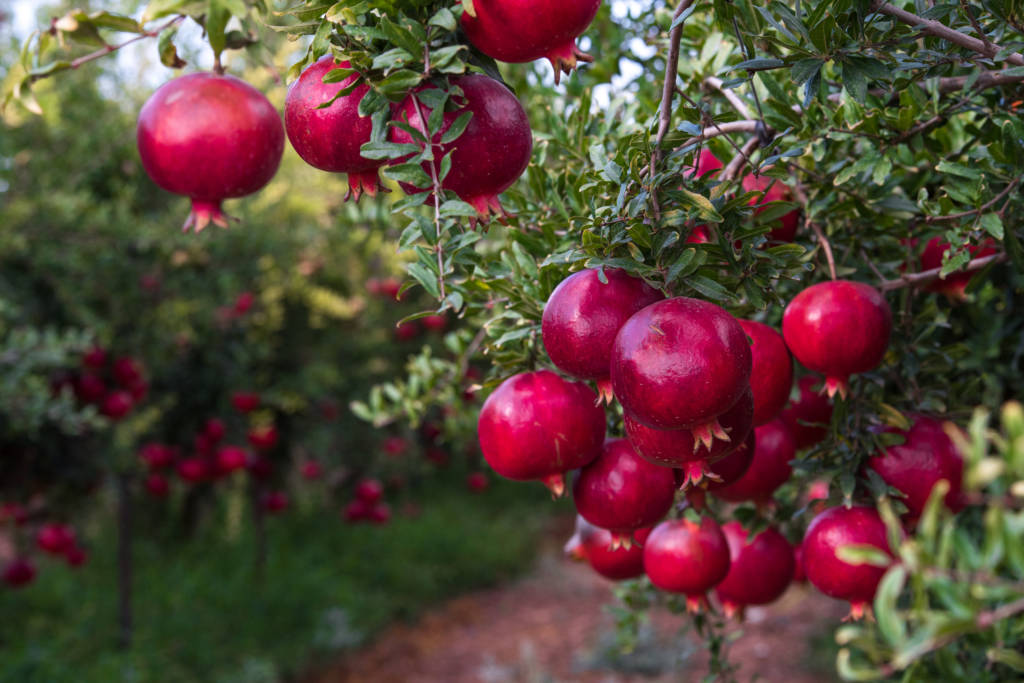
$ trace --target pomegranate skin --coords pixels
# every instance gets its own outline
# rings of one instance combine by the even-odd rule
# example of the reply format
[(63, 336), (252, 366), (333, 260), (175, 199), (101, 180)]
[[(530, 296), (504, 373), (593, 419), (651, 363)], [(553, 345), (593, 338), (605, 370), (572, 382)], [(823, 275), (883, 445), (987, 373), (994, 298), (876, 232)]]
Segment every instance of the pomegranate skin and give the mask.
[(760, 426), (775, 418), (782, 410), (787, 400), (792, 386), (793, 376), (792, 360), (781, 334), (770, 326), (755, 321), (741, 320), (739, 322), (744, 331), (751, 339), (752, 362), (751, 387), (753, 392), (754, 408), (753, 426)]
[(250, 85), (233, 76), (208, 73), (195, 73), (173, 79), (159, 88), (141, 108), (137, 128), (137, 143), (144, 168), (155, 183), (170, 192), (192, 198), (192, 210), (184, 225), (186, 231), (193, 227), (198, 233), (211, 221), (226, 228), (227, 222), (220, 206), (223, 199), (246, 196), (264, 187), (276, 173), (284, 148), (284, 129), (276, 109), (263, 94)]
[[(790, 188), (779, 180), (767, 176), (748, 174), (742, 179), (742, 185), (744, 192), (756, 191), (764, 193), (760, 199), (756, 198), (750, 201), (748, 205), (755, 206), (755, 215), (759, 214), (768, 209), (767, 203), (778, 201), (790, 201), (792, 196)], [(780, 225), (769, 232), (767, 236), (770, 241), (781, 242), (792, 242), (795, 238), (799, 225), (800, 211), (795, 209), (777, 219)]]
[[(953, 301), (963, 301), (967, 299), (966, 289), (975, 273), (958, 272), (949, 274), (945, 279), (937, 279), (926, 285), (925, 290), (943, 294)], [(951, 249), (951, 245), (938, 237), (934, 237), (927, 244), (920, 257), (920, 265), (922, 270), (928, 270), (941, 267), (944, 254)], [(972, 259), (985, 257), (996, 253), (995, 243), (990, 239), (986, 239), (982, 244), (968, 246), (968, 251)]]
[(561, 72), (570, 73), (579, 61), (591, 62), (593, 58), (579, 50), (575, 40), (592, 22), (600, 5), (600, 0), (572, 0), (555, 4), (544, 0), (477, 0), (474, 4), (475, 18), (465, 11), (461, 18), (461, 25), (469, 41), (483, 53), (497, 60), (512, 63), (522, 63), (544, 58), (550, 61), (554, 70), (555, 84), (559, 83)]
[(809, 375), (798, 379), (799, 397), (795, 402), (791, 402), (782, 412), (780, 416), (790, 429), (798, 451), (820, 443), (828, 435), (828, 425), (831, 420), (833, 410), (832, 401), (814, 388), (820, 379)]
[(551, 360), (559, 369), (578, 378), (608, 383), (613, 342), (619, 329), (633, 314), (648, 305), (664, 298), (661, 293), (640, 280), (619, 269), (604, 268), (607, 283), (600, 282), (600, 269), (586, 269), (570, 275), (555, 288), (545, 305), (542, 318), (542, 335), (545, 348)]
[(358, 105), (369, 88), (365, 83), (358, 86), (349, 94), (334, 100), (330, 106), (320, 109), (319, 105), (329, 101), (359, 77), (355, 73), (337, 83), (323, 83), (322, 78), (334, 68), (350, 68), (349, 61), (336, 62), (329, 54), (306, 68), (289, 89), (285, 102), (285, 128), (289, 141), (302, 159), (315, 168), (330, 172), (348, 174), (349, 190), (344, 199), (351, 197), (357, 201), (364, 191), (372, 197), (381, 189), (378, 168), (386, 162), (362, 158), (360, 151), (361, 145), (371, 140), (372, 118), (359, 116)]
[[(744, 442), (729, 454), (709, 465), (708, 470), (712, 476), (709, 476), (706, 488), (709, 491), (715, 491), (736, 482), (745, 474), (753, 460), (756, 447), (756, 430), (752, 429)], [(716, 477), (721, 480), (716, 482)]]
[(718, 416), (733, 407), (749, 387), (752, 358), (746, 335), (736, 319), (723, 309), (711, 303), (684, 297), (677, 297), (651, 304), (632, 316), (617, 333), (612, 352), (611, 375), (613, 389), (621, 404), (637, 421), (655, 429), (711, 428)]
[(698, 178), (709, 174), (713, 174), (725, 166), (709, 148), (703, 147), (700, 153), (692, 171), (687, 176), (692, 177), (694, 173)]
[(620, 542), (628, 543), (631, 530), (653, 525), (664, 517), (672, 507), (676, 488), (672, 470), (652, 464), (639, 457), (626, 439), (613, 439), (606, 442), (599, 456), (580, 470), (574, 481), (573, 494), (577, 511), (586, 521), (612, 532), (616, 544)]
[(800, 292), (788, 305), (784, 313), (782, 327), (786, 344), (800, 363), (812, 370), (826, 375), (826, 389), (830, 397), (837, 392), (846, 397), (849, 375), (874, 369), (881, 361), (888, 347), (892, 326), (891, 311), (882, 294), (871, 286), (857, 282), (839, 280), (816, 284)]
[(949, 482), (950, 488), (944, 499), (945, 505), (955, 512), (963, 508), (962, 497), (963, 457), (943, 429), (942, 422), (923, 416), (916, 416), (913, 425), (905, 434), (906, 439), (903, 444), (891, 446), (869, 460), (868, 465), (878, 473), (885, 482), (903, 493), (905, 497), (901, 499), (908, 509), (907, 517), (912, 520), (919, 518), (934, 487), (943, 478)]
[(819, 514), (808, 527), (802, 546), (803, 568), (808, 580), (821, 592), (831, 597), (849, 601), (851, 605), (851, 615), (858, 619), (872, 600), (886, 568), (866, 564), (852, 565), (841, 560), (837, 555), (839, 548), (851, 545), (871, 545), (891, 555), (888, 544), (885, 525), (874, 508), (864, 507), (833, 507)]
[[(497, 196), (512, 185), (528, 166), (532, 149), (532, 136), (525, 110), (512, 92), (499, 82), (487, 76), (473, 74), (454, 78), (450, 82), (462, 90), (465, 98), (453, 98), (460, 107), (444, 114), (442, 127), (433, 142), (440, 145), (434, 152), (437, 163), (451, 151), (451, 170), (441, 183), (442, 188), (453, 192), (475, 208), (480, 219), (486, 219), (492, 211), (500, 215), (505, 214)], [(429, 117), (431, 110), (415, 99), (416, 90), (406, 97), (398, 107), (395, 119), (409, 122), (412, 128), (425, 134), (426, 128), (420, 116)], [(473, 115), (461, 136), (452, 143), (439, 144), (441, 137), (458, 117), (466, 111), (471, 111)], [(388, 135), (392, 142), (409, 144), (416, 143), (408, 132), (393, 126)], [(424, 190), (403, 184), (406, 193), (416, 193)], [(424, 172), (431, 174), (430, 162), (424, 162)]]
[(605, 436), (605, 416), (593, 391), (583, 383), (567, 381), (552, 371), (540, 370), (515, 375), (505, 380), (484, 402), (478, 421), (478, 437), (483, 457), (500, 476), (515, 480), (544, 480), (557, 496), (564, 488), (563, 472), (585, 466), (600, 454)]
[(753, 501), (759, 503), (766, 503), (778, 488), (788, 479), (792, 471), (789, 463), (795, 456), (795, 444), (787, 426), (780, 420), (776, 419), (755, 429), (755, 445), (753, 458), (747, 470), (740, 478), (729, 485), (714, 489), (714, 495), (723, 500), (731, 502)]
[(761, 532), (748, 542), (748, 534), (739, 522), (732, 521), (721, 527), (727, 541), (730, 554), (730, 568), (726, 577), (715, 589), (728, 617), (740, 612), (748, 605), (763, 605), (773, 602), (783, 594), (793, 579), (795, 568), (795, 561), (792, 545), (774, 528), (770, 527)]
[(625, 430), (631, 444), (645, 460), (663, 467), (678, 467), (684, 470), (684, 485), (700, 483), (708, 470), (708, 463), (718, 460), (740, 447), (752, 431), (753, 397), (748, 389), (735, 405), (718, 418), (718, 422), (728, 439), (716, 438), (709, 447), (697, 440), (690, 429), (660, 430), (647, 427), (625, 412), (624, 418)]
[(644, 569), (653, 584), (664, 591), (686, 594), (688, 608), (696, 610), (704, 600), (704, 593), (724, 579), (728, 573), (730, 565), (729, 547), (720, 526), (712, 518), (704, 517), (699, 525), (687, 519), (666, 520), (657, 525), (651, 533), (644, 546)]

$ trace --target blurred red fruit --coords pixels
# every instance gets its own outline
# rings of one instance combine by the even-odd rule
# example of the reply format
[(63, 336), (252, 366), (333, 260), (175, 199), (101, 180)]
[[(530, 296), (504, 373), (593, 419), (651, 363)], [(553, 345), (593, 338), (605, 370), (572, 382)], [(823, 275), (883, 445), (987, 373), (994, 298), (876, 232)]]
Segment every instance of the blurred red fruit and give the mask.
[(481, 472), (475, 472), (468, 475), (466, 479), (466, 485), (469, 490), (474, 493), (480, 493), (486, 490), (489, 486), (489, 482), (485, 474)]
[(247, 437), (249, 442), (255, 449), (262, 450), (270, 450), (278, 443), (278, 431), (274, 425), (253, 428), (249, 431)]
[(420, 327), (415, 320), (402, 323), (394, 328), (394, 336), (397, 341), (409, 341), (415, 339), (420, 333)]
[(113, 391), (104, 398), (100, 411), (104, 415), (112, 420), (119, 420), (126, 416), (131, 411), (134, 406), (132, 395), (125, 391)]
[(377, 479), (363, 479), (357, 486), (355, 490), (355, 494), (358, 499), (369, 505), (377, 503), (383, 495), (383, 485)]
[(254, 295), (250, 292), (243, 292), (238, 296), (234, 305), (234, 313), (239, 316), (245, 315), (250, 310), (254, 303), (255, 299)]
[(382, 445), (383, 450), (389, 457), (399, 457), (405, 454), (409, 447), (409, 443), (405, 438), (398, 436), (395, 436), (385, 439)]
[(449, 458), (448, 452), (443, 448), (435, 446), (425, 449), (425, 456), (428, 460), (436, 465), (441, 466), (447, 465)]
[(27, 511), (20, 503), (14, 502), (7, 502), (0, 505), (0, 524), (9, 522), (13, 522), (16, 526), (21, 526), (27, 521), (28, 517)]
[(154, 498), (165, 498), (169, 493), (169, 483), (166, 477), (158, 473), (152, 473), (145, 479), (145, 487), (147, 492)]
[(302, 477), (307, 480), (319, 480), (323, 475), (323, 467), (319, 462), (311, 460), (303, 463), (300, 468), (300, 472)]
[(329, 399), (323, 399), (320, 403), (320, 413), (323, 419), (330, 421), (334, 421), (339, 417), (340, 409), (337, 401), (327, 398)]
[(141, 447), (138, 454), (140, 458), (151, 469), (160, 469), (171, 465), (175, 458), (175, 453), (174, 449), (167, 445), (159, 443), (147, 443)]
[(204, 435), (212, 442), (215, 443), (220, 442), (225, 436), (226, 430), (224, 422), (218, 418), (209, 418), (205, 424), (203, 431)]
[(130, 357), (122, 357), (114, 361), (113, 368), (113, 374), (116, 381), (122, 388), (129, 388), (136, 385), (143, 380), (142, 368), (138, 361)]
[(289, 500), (286, 494), (280, 491), (273, 491), (265, 494), (262, 499), (262, 503), (264, 508), (267, 512), (272, 514), (281, 512), (287, 508), (289, 504)]
[(368, 518), (371, 523), (381, 525), (387, 524), (391, 518), (391, 511), (389, 506), (385, 503), (379, 503), (371, 507)]
[(161, 288), (161, 279), (159, 275), (155, 274), (142, 274), (139, 278), (139, 284), (142, 289), (151, 292), (155, 292)]
[(35, 578), (37, 571), (35, 566), (28, 558), (14, 558), (4, 569), (2, 577), (4, 582), (12, 587), (22, 587), (32, 582)]
[(86, 351), (82, 358), (82, 366), (94, 370), (101, 370), (106, 366), (107, 360), (107, 353), (105, 349), (99, 346), (94, 346)]
[(261, 403), (261, 398), (258, 393), (248, 392), (235, 392), (232, 396), (231, 400), (232, 404), (236, 410), (242, 413), (248, 413), (257, 409)]
[(68, 548), (73, 546), (76, 540), (74, 530), (69, 526), (57, 523), (50, 523), (42, 526), (39, 530), (36, 538), (37, 546), (45, 552), (56, 555), (64, 553)]
[(352, 500), (344, 509), (343, 518), (348, 522), (356, 522), (365, 520), (369, 517), (371, 509), (371, 505), (360, 499)]
[(272, 475), (273, 469), (273, 464), (268, 458), (258, 455), (254, 455), (250, 457), (247, 468), (251, 476), (259, 480), (266, 480)]
[(193, 457), (181, 460), (177, 463), (176, 470), (180, 478), (191, 483), (197, 483), (206, 479), (208, 472), (208, 468), (206, 462), (200, 458)]
[(74, 386), (74, 392), (79, 401), (86, 403), (98, 403), (106, 394), (106, 386), (102, 379), (96, 375), (91, 373), (83, 373), (76, 380)]
[(228, 445), (219, 449), (216, 456), (217, 468), (220, 473), (225, 474), (246, 468), (248, 462), (248, 456), (245, 450), (237, 446), (232, 446)]
[(64, 553), (67, 564), (71, 567), (75, 568), (83, 566), (87, 562), (88, 556), (85, 550), (76, 545), (69, 547)]
[(434, 315), (426, 316), (420, 319), (420, 322), (427, 331), (434, 332), (442, 332), (447, 326), (447, 318), (443, 315), (438, 315)]

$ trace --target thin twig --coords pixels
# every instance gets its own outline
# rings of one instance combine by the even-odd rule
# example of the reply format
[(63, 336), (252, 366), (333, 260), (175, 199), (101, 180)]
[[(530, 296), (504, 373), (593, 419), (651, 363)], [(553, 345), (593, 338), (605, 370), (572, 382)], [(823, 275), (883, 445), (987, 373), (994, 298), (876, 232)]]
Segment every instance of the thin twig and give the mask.
[(928, 216), (924, 218), (923, 222), (927, 224), (954, 221), (973, 216), (982, 214), (1009, 194), (1020, 182), (1022, 178), (1018, 177), (1013, 180), (1010, 184), (995, 197), (978, 208), (968, 211), (940, 216)]
[(834, 257), (831, 245), (820, 226), (810, 220), (809, 200), (801, 184), (798, 180), (793, 187), (793, 192), (798, 201), (802, 204), (803, 208), (804, 224), (805, 228), (810, 228), (815, 234), (825, 254), (831, 277), (833, 281), (837, 279), (837, 275)]
[[(877, 12), (894, 18), (914, 28), (920, 29), (924, 33), (951, 42), (964, 48), (978, 53), (987, 57), (992, 58), (1004, 48), (986, 40), (975, 38), (947, 26), (938, 21), (927, 19), (897, 7), (883, 0), (873, 0), (872, 9)], [(1019, 53), (1013, 52), (1005, 56), (1005, 61), (1016, 66), (1024, 66), (1024, 56)]]
[(965, 0), (960, 0), (960, 5), (962, 9), (967, 16), (972, 26), (977, 34), (982, 40), (987, 48), (991, 50), (992, 45), (988, 38), (987, 34), (983, 31), (972, 9)]
[[(438, 266), (439, 289), (440, 299), (446, 299), (446, 294), (443, 264), (443, 248), (441, 242), (440, 198), (441, 188), (436, 165), (436, 159), (432, 159), (430, 163), (431, 178), (433, 190), (434, 216), (435, 231), (438, 242), (435, 248), (437, 254)], [(426, 140), (425, 145), (434, 146), (430, 138), (430, 133), (427, 127), (427, 119), (423, 115), (418, 98), (414, 94), (412, 101), (424, 130)]]
[(887, 280), (884, 276), (879, 270), (865, 250), (861, 248), (860, 253), (862, 258), (877, 278), (882, 281)]
[(747, 106), (734, 90), (724, 88), (722, 80), (716, 77), (710, 76), (704, 80), (704, 84), (709, 86), (719, 91), (729, 102), (744, 119), (753, 119), (752, 114)]
[(710, 126), (703, 129), (699, 135), (688, 139), (683, 143), (683, 147), (707, 140), (715, 137), (732, 133), (755, 133), (760, 122), (756, 120), (743, 120), (720, 123), (714, 123)]
[(741, 149), (740, 153), (733, 157), (719, 176), (723, 183), (727, 183), (733, 181), (737, 177), (744, 167), (750, 160), (750, 156), (758, 147), (760, 143), (756, 136), (747, 140)]
[[(938, 279), (943, 268), (939, 267), (917, 273), (905, 274), (896, 279), (882, 281), (879, 285), (879, 290), (886, 291), (907, 287), (917, 287), (924, 286)], [(978, 271), (992, 264), (1007, 261), (1007, 253), (999, 253), (969, 261), (963, 268), (957, 270), (958, 273), (966, 273)]]

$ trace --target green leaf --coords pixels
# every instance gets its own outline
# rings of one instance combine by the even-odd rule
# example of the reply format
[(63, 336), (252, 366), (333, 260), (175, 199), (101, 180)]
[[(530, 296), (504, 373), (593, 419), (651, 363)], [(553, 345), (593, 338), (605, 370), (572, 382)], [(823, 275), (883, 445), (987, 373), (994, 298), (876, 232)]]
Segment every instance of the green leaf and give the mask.
[(420, 263), (410, 263), (407, 268), (409, 275), (415, 279), (433, 298), (440, 298), (440, 293), (437, 276)]
[(893, 560), (887, 553), (875, 546), (866, 544), (849, 544), (839, 547), (836, 554), (839, 559), (844, 562), (855, 565), (865, 564), (878, 567), (888, 567), (893, 564)]
[(223, 0), (210, 0), (207, 11), (204, 28), (206, 29), (207, 37), (215, 55), (218, 59), (226, 46), (225, 29), (231, 16)]
[(177, 31), (177, 27), (172, 27), (160, 33), (158, 40), (158, 51), (161, 63), (168, 67), (177, 69), (186, 66), (186, 62), (180, 58), (177, 52), (176, 47), (173, 41)]
[(428, 20), (428, 25), (435, 26), (454, 32), (457, 27), (457, 20), (454, 14), (446, 7), (442, 7)]
[(685, 280), (685, 284), (691, 287), (707, 298), (717, 301), (725, 302), (732, 301), (734, 298), (732, 293), (719, 283), (701, 275), (693, 275)]
[(472, 17), (476, 18), (477, 16), (473, 3), (473, 0), (460, 0), (465, 13)]
[(777, 68), (785, 66), (785, 62), (779, 59), (771, 58), (756, 58), (744, 61), (732, 67), (731, 70), (763, 71)]
[(396, 181), (411, 184), (419, 188), (429, 188), (433, 185), (431, 179), (427, 174), (419, 163), (406, 163), (387, 167), (382, 170), (385, 176)]
[(447, 144), (453, 142), (460, 137), (468, 125), (473, 115), (472, 111), (466, 111), (459, 115), (452, 123), (441, 137), (441, 144)]
[(998, 213), (989, 213), (983, 215), (980, 219), (980, 226), (993, 237), (998, 240), (1003, 240), (1005, 233), (1003, 223)]
[(725, 219), (718, 213), (709, 199), (702, 195), (683, 188), (681, 191), (683, 196), (684, 203), (696, 208), (700, 219), (705, 222), (720, 223)]
[(803, 59), (796, 62), (792, 66), (790, 72), (791, 78), (797, 85), (801, 85), (805, 83), (814, 76), (819, 73), (824, 63), (821, 59), (812, 58), (810, 59)]

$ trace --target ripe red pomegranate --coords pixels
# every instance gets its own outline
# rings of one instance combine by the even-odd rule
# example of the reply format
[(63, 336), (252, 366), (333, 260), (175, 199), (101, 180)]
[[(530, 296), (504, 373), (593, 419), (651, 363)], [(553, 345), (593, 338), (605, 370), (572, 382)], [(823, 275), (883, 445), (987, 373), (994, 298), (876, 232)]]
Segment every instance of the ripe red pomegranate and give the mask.
[(902, 492), (905, 497), (901, 499), (908, 509), (907, 516), (911, 521), (919, 518), (934, 487), (940, 480), (946, 480), (951, 485), (944, 499), (945, 504), (954, 511), (961, 509), (962, 481), (964, 465), (962, 456), (943, 428), (943, 422), (923, 416), (916, 416), (910, 430), (904, 433), (906, 438), (904, 444), (891, 446), (869, 459), (868, 465), (877, 472), (888, 485)]
[(859, 619), (872, 601), (885, 569), (867, 564), (850, 564), (840, 559), (837, 555), (839, 548), (850, 545), (870, 545), (890, 554), (885, 525), (874, 508), (864, 507), (833, 507), (816, 516), (807, 529), (802, 546), (804, 570), (809, 581), (821, 592), (831, 597), (849, 601), (851, 605), (851, 618)]
[(207, 464), (202, 458), (191, 457), (179, 460), (176, 466), (176, 470), (180, 478), (189, 483), (197, 483), (205, 480), (209, 474)]
[(313, 460), (309, 460), (302, 463), (300, 467), (300, 473), (303, 478), (307, 480), (317, 480), (323, 477), (323, 466), (317, 461)]
[(140, 363), (136, 359), (129, 357), (120, 357), (114, 363), (112, 369), (115, 380), (122, 387), (127, 389), (136, 385), (144, 379), (142, 367)]
[(255, 302), (255, 295), (251, 292), (246, 291), (239, 294), (233, 307), (233, 311), (236, 316), (242, 316), (249, 312)]
[(22, 587), (30, 583), (35, 579), (37, 572), (35, 564), (28, 558), (19, 557), (10, 561), (3, 570), (2, 578), (5, 583), (14, 588)]
[(807, 579), (806, 573), (804, 568), (803, 551), (803, 544), (800, 543), (793, 546), (794, 563), (794, 568), (793, 583), (805, 583)]
[(82, 358), (82, 366), (86, 368), (99, 371), (104, 369), (106, 365), (108, 356), (107, 352), (102, 346), (93, 346), (86, 351)]
[(83, 566), (88, 561), (88, 554), (84, 549), (77, 545), (73, 545), (66, 550), (64, 554), (66, 562), (70, 567), (75, 568)]
[(17, 526), (23, 526), (28, 520), (28, 513), (24, 506), (17, 502), (5, 502), (0, 507), (0, 524), (12, 522)]
[(258, 393), (250, 392), (234, 392), (231, 398), (232, 404), (237, 411), (243, 413), (249, 413), (259, 408), (262, 399)]
[(747, 605), (763, 605), (773, 602), (781, 596), (792, 581), (795, 569), (795, 562), (792, 546), (775, 528), (769, 527), (750, 539), (740, 523), (734, 521), (721, 526), (728, 544), (730, 556), (730, 566), (727, 576), (715, 589), (727, 616), (740, 615)]
[(644, 572), (644, 546), (652, 530), (648, 528), (637, 529), (633, 534), (636, 542), (628, 546), (623, 545), (615, 546), (611, 532), (588, 524), (588, 528), (583, 532), (580, 553), (597, 573), (609, 579), (618, 581), (642, 576)]
[[(334, 99), (339, 91), (347, 87), (359, 77), (355, 72), (339, 82), (323, 83), (323, 77), (329, 72), (339, 68), (348, 69), (352, 65), (347, 61), (336, 62), (332, 55), (328, 55), (306, 68), (289, 89), (285, 102), (285, 127), (289, 141), (301, 158), (309, 164), (324, 171), (348, 174), (349, 190), (344, 199), (351, 197), (357, 200), (364, 191), (372, 197), (382, 188), (377, 170), (386, 161), (366, 159), (360, 154), (360, 147), (371, 140), (372, 118), (359, 116), (358, 105), (370, 87), (363, 82), (348, 94)], [(333, 103), (323, 108), (317, 107), (333, 99)]]
[(97, 375), (90, 373), (83, 373), (77, 379), (74, 384), (74, 392), (79, 401), (86, 403), (97, 403), (101, 401), (107, 393), (107, 389), (103, 380)]
[(425, 316), (419, 320), (420, 324), (427, 330), (431, 332), (443, 332), (447, 326), (448, 322), (446, 315), (435, 314), (433, 315)]
[(691, 231), (684, 242), (688, 243), (697, 244), (702, 244), (711, 242), (711, 235), (707, 225), (696, 225)]
[(37, 533), (36, 542), (38, 547), (45, 552), (56, 555), (62, 554), (76, 543), (76, 536), (74, 530), (69, 526), (57, 523), (49, 523), (42, 526)]
[(391, 511), (390, 506), (382, 502), (373, 506), (369, 511), (367, 518), (371, 523), (381, 525), (387, 524), (391, 519), (392, 514)]
[(130, 393), (123, 391), (115, 391), (108, 394), (104, 399), (99, 411), (111, 420), (120, 420), (130, 413), (134, 406), (134, 402)]
[(406, 438), (399, 436), (392, 436), (385, 439), (382, 444), (382, 449), (387, 456), (391, 457), (400, 457), (408, 452), (410, 445)]
[(644, 544), (644, 569), (653, 584), (662, 590), (685, 594), (688, 611), (699, 611), (701, 605), (706, 603), (705, 593), (725, 578), (729, 570), (730, 563), (729, 548), (725, 537), (719, 525), (712, 518), (704, 517), (699, 524), (686, 519), (666, 520), (656, 526)]
[(401, 342), (414, 340), (419, 336), (421, 329), (418, 321), (413, 320), (401, 322), (394, 328), (393, 333), (396, 340)]
[(279, 437), (278, 431), (273, 424), (264, 426), (252, 428), (247, 434), (247, 438), (252, 447), (258, 450), (270, 450), (277, 444)]
[(703, 147), (700, 152), (693, 169), (685, 175), (692, 178), (695, 174), (697, 178), (710, 174), (714, 174), (714, 172), (724, 167), (723, 162), (707, 147)]
[(220, 448), (217, 452), (216, 457), (216, 462), (219, 473), (226, 474), (243, 469), (248, 465), (248, 456), (245, 450), (241, 447), (228, 445)]
[[(936, 279), (926, 286), (927, 290), (943, 294), (953, 301), (963, 301), (967, 299), (966, 289), (975, 273), (959, 272), (950, 274), (944, 279)], [(952, 246), (939, 237), (934, 237), (927, 244), (920, 258), (920, 265), (922, 270), (928, 270), (941, 267), (944, 255)], [(996, 253), (995, 243), (990, 239), (986, 239), (981, 245), (969, 245), (967, 249), (972, 258), (982, 258)]]
[(752, 363), (751, 384), (754, 400), (754, 410), (753, 425), (759, 426), (775, 418), (783, 408), (787, 400), (792, 386), (793, 376), (792, 360), (781, 334), (770, 326), (754, 321), (740, 320), (740, 325), (751, 339)]
[(682, 488), (702, 483), (705, 477), (713, 472), (709, 467), (710, 463), (722, 458), (741, 446), (752, 431), (753, 398), (749, 388), (731, 409), (719, 416), (718, 425), (729, 440), (718, 438), (708, 446), (695, 438), (694, 432), (688, 429), (664, 430), (647, 427), (632, 417), (628, 412), (624, 414), (625, 430), (630, 442), (639, 454), (648, 461), (659, 466), (681, 468), (683, 479), (680, 484)]
[(756, 447), (756, 430), (752, 429), (744, 442), (729, 454), (709, 465), (708, 470), (710, 475), (706, 479), (706, 490), (713, 491), (726, 487), (742, 478), (752, 463)]
[(150, 473), (145, 480), (145, 487), (147, 492), (154, 498), (165, 498), (169, 493), (169, 483), (166, 477), (158, 473)]
[(869, 285), (857, 282), (838, 280), (814, 285), (800, 292), (788, 305), (784, 313), (782, 328), (786, 344), (799, 361), (808, 368), (826, 375), (826, 391), (831, 398), (838, 391), (844, 398), (848, 390), (848, 381), (851, 374), (868, 371), (876, 367), (881, 361), (888, 347), (892, 324), (891, 310), (880, 292)]
[(138, 454), (141, 460), (151, 469), (158, 469), (166, 467), (172, 464), (175, 458), (175, 452), (173, 448), (167, 445), (159, 443), (147, 443), (141, 447)]
[(692, 429), (695, 440), (709, 447), (715, 438), (730, 440), (718, 421), (718, 417), (733, 407), (749, 387), (751, 368), (751, 351), (746, 335), (736, 319), (723, 309), (708, 302), (678, 296), (652, 304), (632, 316), (620, 329), (613, 345), (611, 371), (613, 389), (621, 404), (636, 420), (656, 429)]
[(271, 514), (279, 513), (285, 510), (289, 505), (289, 500), (287, 495), (281, 491), (273, 491), (265, 493), (261, 500), (264, 510)]
[(831, 401), (814, 387), (821, 380), (812, 376), (804, 376), (798, 380), (799, 397), (795, 402), (791, 402), (782, 412), (780, 416), (790, 428), (797, 450), (802, 450), (823, 441), (828, 433), (828, 426), (831, 421), (833, 409)]
[(792, 471), (789, 463), (795, 456), (795, 444), (786, 424), (777, 419), (755, 429), (755, 444), (753, 458), (746, 472), (737, 480), (731, 484), (714, 489), (714, 495), (720, 499), (732, 502), (753, 501), (759, 503), (767, 503), (773, 494), (789, 477)]
[[(792, 197), (790, 188), (779, 180), (767, 176), (748, 174), (743, 178), (742, 185), (744, 192), (759, 192), (763, 193), (761, 197), (752, 199), (748, 205), (757, 207), (753, 214), (760, 214), (769, 208), (768, 203), (779, 201), (790, 201)], [(783, 242), (792, 242), (796, 235), (800, 218), (800, 211), (795, 209), (778, 218), (779, 226), (771, 230), (767, 236), (770, 241)]]
[(368, 519), (372, 506), (373, 505), (360, 499), (356, 499), (348, 503), (343, 511), (343, 517), (345, 521), (351, 523)]
[(467, 489), (471, 492), (476, 493), (481, 493), (487, 489), (489, 485), (486, 475), (482, 472), (474, 472), (467, 475), (466, 482)]
[(618, 330), (633, 314), (648, 305), (664, 298), (663, 294), (646, 284), (642, 279), (631, 276), (621, 269), (603, 268), (606, 283), (601, 282), (601, 270), (591, 268), (574, 273), (562, 281), (551, 294), (544, 308), (542, 319), (542, 335), (545, 348), (552, 362), (562, 371), (581, 379), (596, 380), (602, 397), (611, 401), (610, 369), (612, 347)]
[(672, 470), (649, 462), (638, 456), (627, 439), (613, 439), (605, 442), (601, 454), (589, 464), (581, 469), (573, 484), (573, 496), (577, 511), (587, 522), (611, 531), (614, 545), (630, 545), (632, 530), (650, 526), (663, 519), (672, 507), (676, 488)]
[(208, 439), (215, 443), (220, 442), (224, 437), (226, 433), (226, 428), (224, 422), (217, 418), (212, 418), (207, 420), (202, 431)]
[(503, 381), (485, 401), (478, 418), (478, 437), (483, 457), (499, 475), (515, 480), (542, 480), (557, 497), (564, 491), (564, 472), (584, 466), (600, 454), (605, 434), (605, 415), (593, 391), (583, 383), (567, 381), (552, 371), (542, 370), (517, 374)]
[(284, 130), (276, 109), (262, 93), (234, 76), (196, 73), (176, 78), (160, 87), (149, 99), (140, 111), (137, 130), (137, 143), (144, 168), (156, 184), (168, 191), (191, 197), (192, 209), (184, 225), (186, 231), (193, 227), (198, 233), (210, 222), (226, 227), (227, 221), (221, 209), (221, 200), (252, 194), (265, 186), (276, 173), (284, 148)]
[[(424, 169), (429, 176), (431, 172), (430, 163), (438, 164), (445, 155), (452, 153), (450, 171), (441, 183), (441, 188), (451, 191), (475, 208), (480, 219), (486, 219), (491, 211), (501, 215), (505, 214), (497, 197), (515, 182), (526, 168), (532, 151), (532, 137), (526, 113), (516, 96), (501, 83), (487, 76), (471, 74), (452, 78), (451, 84), (460, 88), (465, 96), (452, 98), (459, 107), (445, 113), (441, 130), (432, 142), (439, 147), (434, 152), (435, 162), (424, 162)], [(425, 134), (426, 128), (421, 117), (429, 117), (430, 111), (416, 96), (416, 89), (399, 106), (395, 119), (409, 122), (411, 127)], [(440, 143), (441, 138), (455, 120), (467, 110), (474, 114), (461, 136), (452, 143)], [(392, 142), (409, 144), (416, 142), (408, 132), (398, 127), (391, 127), (389, 137)], [(423, 190), (403, 185), (405, 192), (415, 193)]]
[(379, 501), (383, 494), (383, 485), (377, 479), (365, 479), (358, 484), (355, 490), (355, 494), (358, 499), (369, 505), (373, 505)]
[(573, 0), (561, 3), (552, 3), (541, 0), (476, 0), (473, 4), (475, 16), (465, 11), (461, 18), (461, 25), (471, 43), (486, 55), (503, 62), (522, 63), (544, 58), (549, 60), (554, 70), (555, 84), (559, 83), (561, 73), (571, 73), (578, 61), (591, 62), (594, 58), (578, 49), (576, 38), (583, 33), (593, 20), (600, 5), (600, 0)]

